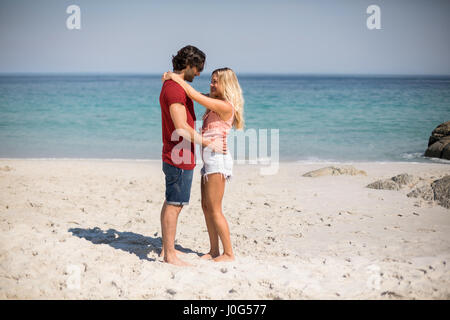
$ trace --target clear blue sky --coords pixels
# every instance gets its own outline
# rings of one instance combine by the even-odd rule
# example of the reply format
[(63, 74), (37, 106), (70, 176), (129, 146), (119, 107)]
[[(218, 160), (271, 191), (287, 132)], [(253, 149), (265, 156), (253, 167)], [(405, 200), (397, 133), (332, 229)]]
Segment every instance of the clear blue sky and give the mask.
[[(450, 1), (446, 0), (290, 0), (267, 1), (261, 0), (197, 0), (183, 1), (159, 0), (155, 1), (77, 0), (0, 0), (0, 72), (84, 72), (129, 73), (159, 73), (171, 68), (171, 55), (184, 45), (191, 44), (203, 50), (207, 56), (206, 73), (218, 67), (228, 66), (240, 73), (356, 74), (437, 74), (450, 75)], [(81, 7), (81, 30), (67, 30), (66, 25), (66, 9), (71, 3)], [(381, 7), (381, 30), (370, 30), (366, 27), (367, 7), (373, 3)]]

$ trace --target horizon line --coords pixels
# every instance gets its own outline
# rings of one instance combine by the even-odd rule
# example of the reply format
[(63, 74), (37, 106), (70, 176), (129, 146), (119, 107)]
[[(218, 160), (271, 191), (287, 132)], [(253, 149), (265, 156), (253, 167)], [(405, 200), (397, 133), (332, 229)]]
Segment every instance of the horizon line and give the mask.
[[(295, 73), (253, 72), (241, 72), (237, 74), (245, 76), (347, 76), (370, 77), (450, 77), (450, 74), (419, 74), (411, 73), (413, 74), (391, 73), (299, 73), (295, 72)], [(161, 76), (164, 71), (159, 73), (157, 72), (104, 72), (92, 71), (84, 72), (62, 71), (58, 71), (18, 72), (0, 72), (0, 76), (15, 75), (128, 75), (151, 76)], [(200, 77), (204, 76), (205, 72)]]

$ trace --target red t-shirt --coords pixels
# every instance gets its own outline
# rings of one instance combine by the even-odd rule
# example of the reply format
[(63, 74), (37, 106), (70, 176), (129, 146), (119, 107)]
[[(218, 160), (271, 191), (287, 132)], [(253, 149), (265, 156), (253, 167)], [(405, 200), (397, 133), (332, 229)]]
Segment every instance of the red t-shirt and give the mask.
[(163, 161), (181, 169), (190, 170), (194, 169), (195, 165), (195, 147), (193, 143), (186, 139), (184, 139), (176, 133), (174, 124), (170, 114), (170, 104), (179, 103), (185, 105), (187, 120), (187, 124), (195, 130), (195, 119), (196, 121), (193, 102), (186, 94), (183, 88), (173, 80), (166, 80), (163, 85), (160, 96), (160, 100), (162, 124), (162, 138), (163, 142), (162, 157)]

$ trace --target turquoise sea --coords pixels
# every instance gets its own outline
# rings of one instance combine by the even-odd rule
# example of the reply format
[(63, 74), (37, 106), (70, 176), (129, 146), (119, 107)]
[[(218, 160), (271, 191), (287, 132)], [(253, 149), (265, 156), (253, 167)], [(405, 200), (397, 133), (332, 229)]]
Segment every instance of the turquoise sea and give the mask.
[[(279, 156), (281, 161), (415, 161), (424, 162), (435, 161), (423, 157), (431, 131), (442, 122), (450, 120), (450, 77), (400, 76), (344, 76), (238, 75), (246, 102), (245, 107), (246, 129), (279, 129)], [(159, 99), (161, 86), (160, 75), (26, 74), (0, 75), (0, 158), (97, 158), (120, 159), (161, 159), (161, 121)], [(209, 92), (209, 75), (203, 75), (192, 83), (201, 92)], [(201, 119), (204, 109), (196, 104), (197, 119)]]

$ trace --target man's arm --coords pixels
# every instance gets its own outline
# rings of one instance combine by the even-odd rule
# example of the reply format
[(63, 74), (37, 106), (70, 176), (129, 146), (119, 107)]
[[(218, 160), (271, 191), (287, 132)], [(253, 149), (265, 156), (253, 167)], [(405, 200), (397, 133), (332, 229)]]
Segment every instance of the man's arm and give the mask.
[(215, 151), (215, 152), (226, 153), (226, 146), (217, 141), (212, 142), (211, 140), (202, 137), (198, 132), (188, 125), (187, 120), (186, 110), (183, 104), (175, 103), (171, 104), (169, 108), (171, 117), (175, 127), (177, 134), (187, 140), (203, 146), (208, 147)]
[(203, 139), (201, 135), (196, 132), (192, 127), (188, 125), (187, 120), (186, 110), (183, 104), (177, 103), (173, 103), (175, 104), (171, 104), (169, 108), (171, 117), (178, 135), (190, 141), (203, 146), (206, 146), (211, 142), (206, 139)]

